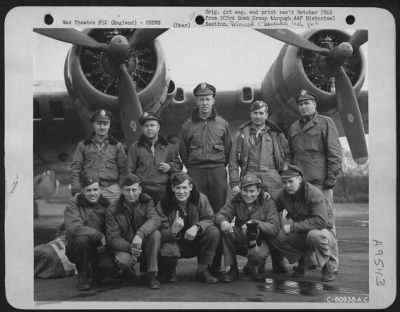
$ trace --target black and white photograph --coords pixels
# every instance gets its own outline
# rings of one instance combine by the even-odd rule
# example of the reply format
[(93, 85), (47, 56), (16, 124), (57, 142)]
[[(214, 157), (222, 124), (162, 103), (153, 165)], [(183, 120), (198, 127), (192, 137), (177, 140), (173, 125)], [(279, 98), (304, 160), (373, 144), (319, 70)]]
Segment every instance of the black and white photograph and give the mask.
[[(29, 307), (111, 307), (113, 303), (123, 308), (285, 308), (326, 304), (335, 308), (372, 306), (374, 295), (395, 284), (390, 280), (395, 252), (390, 235), (396, 235), (394, 193), (384, 197), (390, 204), (381, 208), (376, 195), (387, 181), (388, 190), (396, 189), (391, 175), (381, 173), (395, 164), (395, 157), (377, 167), (377, 148), (395, 151), (392, 140), (380, 145), (373, 139), (377, 123), (375, 100), (380, 100), (379, 89), (394, 84), (394, 76), (386, 83), (381, 72), (377, 76), (375, 55), (379, 38), (363, 17), (357, 25), (357, 12), (349, 14), (340, 9), (288, 10), (287, 20), (279, 9), (188, 9), (190, 17), (186, 23), (172, 13), (165, 23), (148, 9), (142, 18), (114, 17), (114, 7), (109, 16), (103, 12), (61, 15), (40, 9), (28, 25), (30, 74), (20, 86), (13, 73), (13, 93), (21, 93), (29, 114), (13, 106), (13, 114), (30, 120), (27, 145), (31, 159), (19, 155), (27, 147), (5, 144), (8, 211), (24, 184), (24, 167), (31, 179), (20, 196), (24, 197), (23, 219), (28, 221), (18, 241), (28, 248), (23, 264), (16, 263), (8, 275), (13, 281), (22, 279), (21, 269), (29, 267), (23, 279), (32, 285)], [(6, 219), (6, 255), (17, 252), (10, 235), (18, 219), (13, 215)], [(387, 226), (374, 220), (376, 209), (384, 209), (378, 220), (388, 216)], [(262, 27), (261, 21), (279, 21), (284, 26)], [(5, 133), (11, 136), (24, 128), (14, 124)], [(395, 99), (386, 93), (387, 104)], [(385, 135), (385, 127), (375, 133)]]

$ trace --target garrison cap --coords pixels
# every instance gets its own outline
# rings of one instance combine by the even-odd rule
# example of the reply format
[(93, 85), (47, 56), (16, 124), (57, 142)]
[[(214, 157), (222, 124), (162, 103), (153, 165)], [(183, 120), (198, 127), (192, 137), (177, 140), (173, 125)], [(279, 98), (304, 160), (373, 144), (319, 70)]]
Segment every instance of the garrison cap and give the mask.
[(303, 176), (303, 174), (302, 170), (298, 167), (294, 165), (288, 165), (287, 168), (280, 173), (282, 179), (288, 179), (295, 176)]
[(140, 186), (142, 182), (141, 180), (137, 175), (133, 174), (129, 174), (122, 182), (121, 185), (122, 187), (126, 186), (130, 186), (136, 184), (137, 182)]
[(139, 120), (139, 124), (142, 126), (144, 125), (146, 121), (153, 120), (157, 121), (160, 125), (161, 124), (161, 120), (160, 116), (153, 112), (144, 112), (142, 116), (141, 116)]
[(111, 121), (112, 117), (112, 113), (104, 109), (100, 109), (100, 110), (95, 111), (91, 118), (91, 122), (94, 122), (98, 120), (109, 121)]
[(268, 107), (267, 103), (266, 103), (263, 101), (255, 101), (251, 104), (250, 108), (250, 112), (252, 112), (259, 109), (264, 107), (266, 108), (266, 112), (268, 111)]
[(240, 187), (244, 188), (245, 187), (253, 185), (256, 185), (261, 186), (262, 183), (259, 177), (256, 175), (252, 173), (247, 173), (249, 174), (244, 175), (242, 179), (241, 180)]
[(216, 92), (216, 88), (212, 85), (204, 82), (196, 86), (193, 92), (195, 96), (204, 96), (211, 95), (215, 96)]
[(99, 179), (95, 177), (93, 177), (89, 175), (86, 174), (82, 176), (81, 180), (81, 184), (83, 188), (93, 184), (97, 182), (99, 183)]
[(296, 98), (296, 102), (300, 102), (306, 100), (314, 100), (316, 103), (318, 99), (316, 95), (311, 92), (307, 90), (304, 89), (300, 91)]

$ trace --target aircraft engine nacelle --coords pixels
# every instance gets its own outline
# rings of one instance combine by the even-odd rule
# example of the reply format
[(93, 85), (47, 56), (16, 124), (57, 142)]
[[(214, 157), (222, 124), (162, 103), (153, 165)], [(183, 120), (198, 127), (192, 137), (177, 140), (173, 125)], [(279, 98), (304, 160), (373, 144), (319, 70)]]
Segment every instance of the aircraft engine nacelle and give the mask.
[[(323, 54), (303, 49), (290, 45), (285, 45), (280, 52), (278, 57), (266, 75), (262, 83), (261, 90), (262, 98), (269, 104), (271, 116), (279, 125), (285, 129), (298, 117), (298, 112), (295, 98), (301, 89), (307, 89), (317, 95), (319, 100), (317, 110), (324, 115), (332, 115), (338, 110), (335, 89), (335, 71), (329, 71), (329, 67), (326, 63), (326, 59)], [(365, 80), (365, 59), (360, 50), (355, 50), (343, 65), (343, 67), (352, 84), (355, 94), (358, 95)], [(313, 30), (305, 33), (304, 37), (319, 46), (331, 48), (349, 40), (350, 35), (340, 30)]]
[[(69, 52), (65, 66), (65, 80), (68, 91), (74, 100), (79, 99), (79, 104), (84, 105), (83, 109), (87, 110), (90, 112), (102, 108), (107, 109), (118, 115), (118, 85), (119, 81), (118, 76), (118, 66), (111, 62), (104, 51), (74, 45)], [(157, 39), (150, 43), (136, 47), (129, 52), (130, 53), (125, 62), (128, 72), (135, 84), (143, 111), (149, 110), (156, 111), (160, 109), (162, 104), (166, 102), (168, 94), (173, 92), (174, 84), (170, 81), (164, 55), (160, 44)], [(122, 35), (129, 38), (135, 29), (88, 29), (83, 31), (88, 34), (99, 42), (109, 43), (111, 39), (117, 35)], [(88, 113), (86, 118), (90, 117)]]

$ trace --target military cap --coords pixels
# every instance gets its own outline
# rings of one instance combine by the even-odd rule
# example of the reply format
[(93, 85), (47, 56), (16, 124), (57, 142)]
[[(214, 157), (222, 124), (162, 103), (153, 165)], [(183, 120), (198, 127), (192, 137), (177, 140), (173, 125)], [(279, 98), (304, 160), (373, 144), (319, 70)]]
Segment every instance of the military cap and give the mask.
[(112, 117), (112, 113), (104, 109), (100, 109), (100, 110), (95, 111), (91, 118), (91, 122), (94, 122), (98, 120), (109, 121), (111, 121)]
[(252, 173), (247, 173), (249, 174), (244, 175), (242, 179), (241, 180), (240, 186), (243, 188), (248, 186), (255, 185), (261, 186), (262, 183), (259, 177), (256, 175)]
[(81, 183), (82, 187), (85, 187), (93, 184), (100, 181), (99, 180), (97, 177), (93, 177), (86, 174), (87, 175), (83, 175), (81, 179)]
[(307, 90), (304, 89), (300, 91), (296, 98), (296, 102), (300, 102), (306, 100), (314, 100), (316, 103), (318, 99), (316, 95), (311, 92)]
[(251, 103), (250, 110), (250, 112), (252, 112), (259, 109), (264, 107), (266, 108), (266, 112), (268, 111), (268, 107), (267, 103), (266, 103), (263, 101), (253, 101), (255, 102)]
[(212, 85), (204, 82), (196, 86), (193, 92), (195, 96), (204, 96), (211, 95), (215, 96), (216, 92), (216, 88)]
[(287, 168), (280, 173), (282, 179), (288, 179), (295, 176), (303, 176), (303, 174), (302, 170), (298, 167), (294, 165), (288, 165)]
[(142, 126), (144, 125), (146, 121), (153, 120), (159, 121), (157, 122), (160, 124), (161, 124), (161, 120), (160, 116), (153, 112), (144, 112), (142, 116), (141, 116), (139, 120), (139, 124)]
[(122, 188), (124, 186), (129, 186), (133, 185), (137, 183), (138, 183), (140, 186), (142, 182), (141, 180), (137, 175), (133, 174), (129, 174), (122, 182), (121, 184)]

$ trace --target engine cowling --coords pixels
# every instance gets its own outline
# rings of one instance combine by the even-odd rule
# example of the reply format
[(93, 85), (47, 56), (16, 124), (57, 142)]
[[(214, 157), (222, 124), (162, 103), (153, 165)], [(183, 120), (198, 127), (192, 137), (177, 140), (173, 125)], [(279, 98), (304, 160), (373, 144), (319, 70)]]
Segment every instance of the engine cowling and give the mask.
[[(299, 48), (289, 45), (285, 45), (282, 49), (278, 57), (266, 75), (262, 83), (262, 97), (269, 105), (274, 118), (283, 128), (287, 128), (298, 116), (297, 106), (295, 102), (295, 97), (301, 89), (307, 89), (318, 96), (318, 111), (326, 115), (332, 115), (338, 110), (334, 86), (334, 72), (326, 72), (326, 68), (323, 66), (324, 58), (322, 54)], [(364, 56), (360, 50), (356, 50), (343, 65), (344, 68), (352, 84), (355, 94), (359, 94), (365, 79), (365, 71), (366, 65)], [(331, 48), (349, 40), (350, 35), (340, 30), (312, 30), (303, 35), (305, 38), (319, 46)]]
[[(81, 104), (90, 111), (102, 108), (107, 109), (114, 112), (118, 111), (118, 74), (115, 70), (115, 66), (108, 61), (104, 51), (82, 47), (74, 45), (69, 52), (67, 57), (65, 69), (65, 81), (69, 92), (73, 98), (80, 100)], [(129, 74), (136, 85), (137, 92), (144, 111), (148, 110), (157, 111), (166, 100), (170, 81), (163, 51), (159, 42), (156, 38), (149, 44), (136, 47), (131, 51), (125, 63)], [(112, 38), (117, 35), (122, 35), (129, 38), (135, 29), (88, 29), (83, 31), (98, 41), (98, 42), (109, 43)]]

